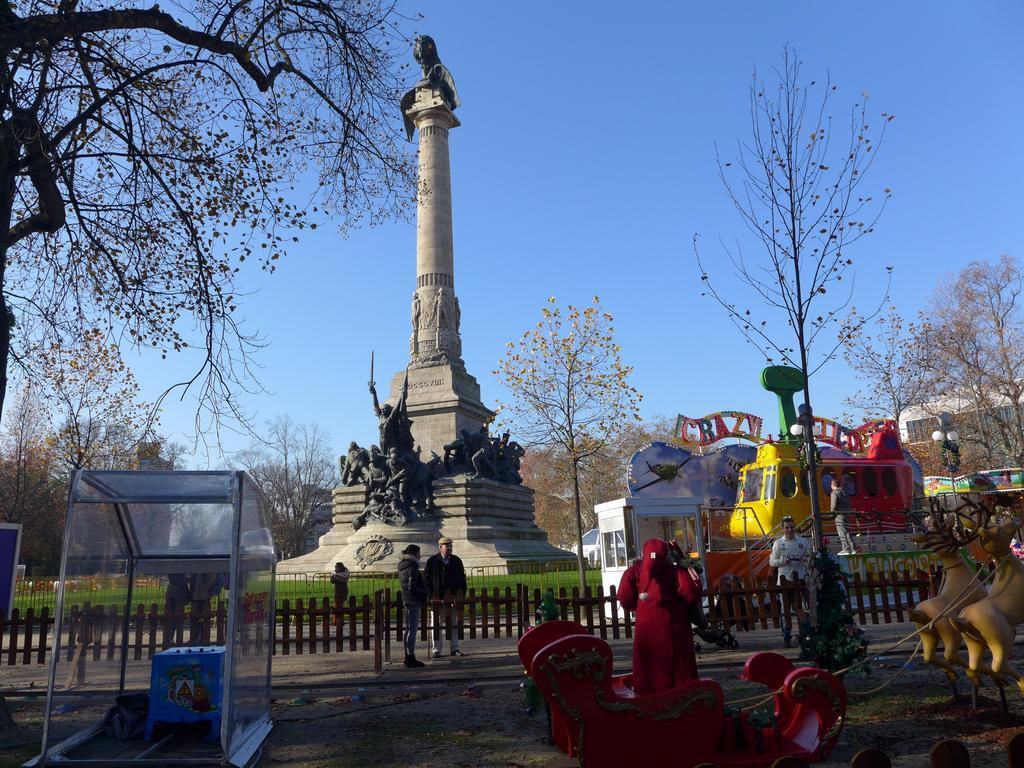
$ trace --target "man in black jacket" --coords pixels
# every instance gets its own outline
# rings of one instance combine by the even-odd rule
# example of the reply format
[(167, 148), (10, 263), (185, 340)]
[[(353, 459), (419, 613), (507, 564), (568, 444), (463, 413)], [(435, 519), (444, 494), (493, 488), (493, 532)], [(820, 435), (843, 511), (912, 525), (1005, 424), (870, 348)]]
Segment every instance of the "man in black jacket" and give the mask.
[[(461, 623), (461, 604), (451, 604), (452, 598), (463, 598), (467, 589), (467, 584), (464, 566), (460, 558), (452, 554), (453, 544), (451, 538), (443, 537), (438, 542), (439, 552), (428, 559), (425, 569), (427, 585), (431, 595), (433, 610), (433, 656), (441, 656), (443, 641), (443, 627), (446, 617), (450, 613), (450, 652), (452, 656), (463, 656), (458, 635)], [(445, 606), (443, 601), (448, 598), (449, 606)]]
[(408, 668), (424, 667), (423, 662), (418, 661), (415, 657), (416, 636), (420, 623), (421, 612), (427, 597), (427, 588), (419, 569), (420, 547), (411, 543), (403, 551), (398, 566), (398, 574), (405, 611), (404, 642), (405, 655), (404, 666)]

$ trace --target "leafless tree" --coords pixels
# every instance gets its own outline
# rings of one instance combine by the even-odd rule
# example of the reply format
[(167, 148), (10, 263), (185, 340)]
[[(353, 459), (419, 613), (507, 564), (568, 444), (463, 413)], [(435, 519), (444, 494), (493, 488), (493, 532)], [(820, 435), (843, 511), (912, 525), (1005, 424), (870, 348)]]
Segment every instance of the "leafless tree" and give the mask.
[(20, 365), (28, 376), (31, 352), (97, 331), (115, 342), (168, 353), (197, 347), (195, 372), (175, 387), (194, 388), (207, 416), (240, 416), (237, 393), (253, 386), (248, 363), (260, 341), (236, 319), (236, 275), (245, 261), (271, 272), (299, 233), (327, 214), (346, 227), (366, 215), (377, 218), (395, 213), (412, 195), (409, 161), (399, 144), (395, 106), (401, 85), (394, 57), (401, 39), (389, 0), (309, 0), (302, 3), (212, 0), (138, 8), (103, 0), (0, 0), (0, 260), (0, 411), (10, 365)]
[(265, 495), (270, 508), (275, 543), (281, 557), (292, 557), (302, 554), (305, 541), (315, 525), (314, 514), (318, 506), (330, 501), (331, 491), (338, 481), (337, 471), (325, 431), (317, 425), (297, 425), (287, 416), (280, 416), (266, 424), (266, 432), (261, 441), (239, 454), (237, 464), (246, 470)]
[(940, 280), (926, 310), (928, 321), (922, 328), (918, 344), (927, 350), (931, 388), (927, 394), (932, 410), (952, 411), (966, 451), (977, 455), (991, 468), (1008, 464), (1024, 465), (1024, 349), (1024, 271), (1018, 259), (1005, 255), (994, 261), (973, 261), (952, 278)]
[[(851, 108), (847, 130), (839, 129), (834, 137), (830, 101), (838, 88), (828, 80), (803, 84), (799, 57), (787, 48), (783, 52), (782, 66), (774, 70), (778, 82), (768, 87), (755, 72), (750, 94), (751, 139), (738, 142), (736, 159), (727, 161), (716, 151), (719, 173), (728, 195), (750, 235), (749, 241), (758, 255), (751, 260), (740, 243), (723, 248), (744, 295), (740, 301), (728, 299), (706, 265), (695, 240), (695, 251), (705, 292), (725, 309), (729, 318), (770, 363), (788, 364), (802, 371), (807, 418), (812, 418), (809, 377), (836, 354), (839, 344), (832, 336), (823, 352), (813, 348), (821, 333), (838, 325), (839, 314), (851, 304), (852, 292), (852, 269), (848, 248), (873, 230), (890, 192), (886, 188), (880, 206), (873, 206), (873, 196), (860, 190), (892, 115), (882, 114), (873, 140), (867, 109), (867, 93)], [(816, 482), (810, 484), (816, 543), (821, 541)], [(808, 450), (810, 472), (815, 473), (813, 450)], [(810, 448), (814, 439), (809, 429), (804, 432)]]
[(894, 305), (869, 323), (854, 310), (846, 318), (840, 330), (844, 358), (862, 385), (861, 389), (844, 400), (845, 404), (857, 410), (866, 418), (889, 418), (898, 422), (908, 406), (920, 406), (930, 385), (929, 352), (926, 345), (920, 343), (923, 329), (914, 323), (907, 324)]

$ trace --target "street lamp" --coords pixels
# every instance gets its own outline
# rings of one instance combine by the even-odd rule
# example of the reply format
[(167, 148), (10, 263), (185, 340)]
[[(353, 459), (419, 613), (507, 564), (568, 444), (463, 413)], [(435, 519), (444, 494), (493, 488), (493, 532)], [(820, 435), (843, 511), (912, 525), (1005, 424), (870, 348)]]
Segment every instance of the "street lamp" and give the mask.
[(938, 415), (939, 428), (934, 431), (931, 436), (934, 442), (941, 444), (941, 458), (943, 463), (950, 475), (954, 508), (957, 504), (957, 499), (954, 474), (960, 467), (959, 433), (952, 427), (952, 417), (949, 413), (943, 412)]

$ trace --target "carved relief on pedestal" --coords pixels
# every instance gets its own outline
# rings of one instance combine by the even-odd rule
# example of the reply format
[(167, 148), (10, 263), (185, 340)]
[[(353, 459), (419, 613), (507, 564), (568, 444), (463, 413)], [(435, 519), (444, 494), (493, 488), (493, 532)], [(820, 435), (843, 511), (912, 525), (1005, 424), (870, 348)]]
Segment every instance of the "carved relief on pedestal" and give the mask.
[(459, 334), (460, 310), (457, 299), (453, 291), (442, 286), (435, 295), (434, 299), (432, 316), (437, 342), (437, 348), (455, 358), (461, 357), (461, 342)]
[(372, 535), (356, 550), (357, 561), (358, 565), (364, 569), (373, 563), (383, 559), (392, 554), (394, 550), (393, 543), (385, 537), (380, 535)]
[(461, 359), (461, 338), (460, 334), (461, 312), (459, 301), (455, 295), (450, 276), (445, 275), (446, 280), (428, 281), (428, 285), (440, 283), (439, 287), (432, 292), (429, 287), (421, 294), (419, 290), (413, 295), (412, 312), (412, 331), (410, 348), (414, 364), (419, 363), (456, 360)]
[(410, 343), (410, 349), (411, 357), (415, 360), (419, 353), (419, 332), (421, 327), (422, 317), (422, 303), (420, 299), (418, 291), (414, 291), (412, 302), (412, 314), (411, 318), (412, 328), (412, 333)]

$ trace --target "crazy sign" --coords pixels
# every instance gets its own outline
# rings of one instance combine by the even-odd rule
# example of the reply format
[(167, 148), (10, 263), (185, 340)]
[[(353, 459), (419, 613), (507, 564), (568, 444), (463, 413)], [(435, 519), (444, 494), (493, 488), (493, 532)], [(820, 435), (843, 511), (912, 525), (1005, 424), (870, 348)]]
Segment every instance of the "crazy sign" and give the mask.
[(853, 453), (863, 453), (865, 442), (863, 436), (859, 430), (848, 428), (833, 420), (822, 417), (814, 417), (814, 434), (817, 442), (825, 443)]
[(752, 414), (738, 411), (721, 411), (696, 419), (678, 415), (675, 427), (675, 437), (681, 444), (706, 446), (730, 437), (739, 437), (757, 442), (761, 440), (762, 419)]
[[(681, 415), (677, 416), (674, 437), (679, 444), (685, 446), (707, 446), (724, 439), (732, 437), (744, 438), (756, 442), (761, 442), (762, 419), (755, 415), (739, 411), (720, 411), (701, 418), (691, 418)], [(862, 453), (870, 443), (870, 435), (876, 431), (897, 429), (896, 423), (890, 420), (870, 421), (857, 428), (849, 428), (831, 419), (820, 417), (814, 417), (814, 434), (817, 442), (828, 444), (852, 453)]]
[(821, 417), (814, 417), (814, 433), (817, 442), (829, 444), (852, 453), (863, 453), (871, 443), (870, 437), (874, 432), (899, 430), (896, 422), (888, 419), (870, 421), (856, 428), (849, 428), (833, 420)]

